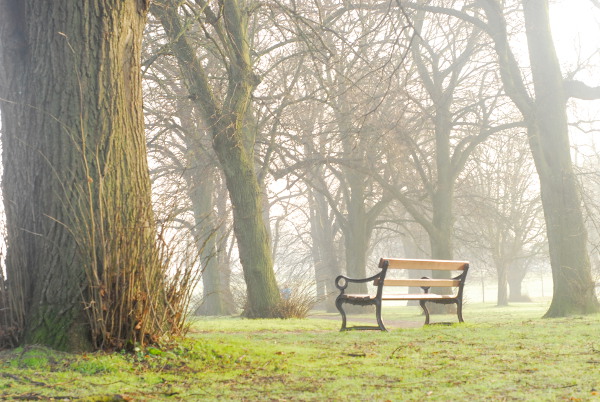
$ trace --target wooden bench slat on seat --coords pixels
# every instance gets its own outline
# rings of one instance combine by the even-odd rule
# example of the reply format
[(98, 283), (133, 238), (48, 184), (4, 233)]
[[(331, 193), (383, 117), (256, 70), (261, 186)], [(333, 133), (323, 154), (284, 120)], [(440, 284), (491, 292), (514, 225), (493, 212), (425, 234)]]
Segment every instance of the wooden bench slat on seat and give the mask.
[[(451, 279), (384, 279), (384, 286), (398, 286), (421, 287), (456, 287), (460, 285), (460, 281)], [(373, 282), (377, 286), (380, 282), (377, 280)]]
[(380, 264), (380, 268), (383, 261), (388, 261), (388, 269), (405, 269), (428, 270), (464, 270), (468, 263), (467, 261), (457, 261), (435, 260), (426, 260), (404, 259), (382, 258)]

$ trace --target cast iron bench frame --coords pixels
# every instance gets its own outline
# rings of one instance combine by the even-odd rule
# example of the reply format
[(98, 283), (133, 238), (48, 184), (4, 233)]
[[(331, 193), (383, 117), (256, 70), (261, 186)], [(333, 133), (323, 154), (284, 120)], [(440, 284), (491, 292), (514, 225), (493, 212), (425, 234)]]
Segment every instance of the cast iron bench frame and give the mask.
[[(381, 258), (379, 264), (380, 272), (370, 277), (361, 279), (354, 279), (341, 275), (336, 278), (335, 283), (340, 292), (336, 299), (336, 306), (342, 317), (342, 326), (340, 331), (355, 329), (362, 330), (378, 330), (387, 331), (381, 317), (382, 301), (394, 301), (411, 300), (418, 301), (425, 314), (425, 325), (430, 324), (430, 314), (425, 303), (430, 302), (441, 304), (456, 304), (458, 320), (462, 323), (463, 290), (469, 266), (468, 261), (429, 260)], [(375, 305), (377, 326), (346, 326), (346, 314), (342, 307), (344, 303), (353, 305), (366, 306)], [(387, 269), (410, 269), (440, 271), (463, 271), (458, 275), (449, 279), (433, 279), (426, 277), (419, 279), (386, 279)], [(365, 283), (373, 281), (377, 290), (375, 295), (363, 294), (346, 294), (345, 291), (350, 283)], [(419, 286), (425, 291), (421, 294), (383, 294), (383, 286)], [(450, 287), (457, 288), (456, 294), (437, 294), (429, 293), (430, 287)]]

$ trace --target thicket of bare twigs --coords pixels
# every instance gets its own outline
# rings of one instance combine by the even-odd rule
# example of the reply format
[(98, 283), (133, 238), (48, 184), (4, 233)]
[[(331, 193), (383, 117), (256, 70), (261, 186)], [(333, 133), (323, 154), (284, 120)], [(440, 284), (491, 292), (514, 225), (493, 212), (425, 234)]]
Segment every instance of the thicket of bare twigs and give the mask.
[[(149, 207), (126, 208), (124, 200), (112, 199), (108, 202), (97, 202), (106, 198), (88, 191), (85, 196), (88, 203), (99, 203), (97, 208), (79, 208), (69, 229), (76, 242), (85, 277), (81, 286), (82, 308), (85, 313), (93, 348), (101, 350), (130, 349), (152, 343), (185, 332), (187, 314), (192, 292), (199, 279), (201, 272), (196, 263), (197, 259), (196, 245), (171, 247), (166, 238), (173, 244), (181, 244), (172, 236), (165, 235), (171, 223), (168, 219), (161, 220), (162, 226), (157, 229)], [(14, 278), (7, 278), (4, 271), (0, 268), (0, 349), (17, 347), (25, 327), (23, 320), (25, 307), (19, 296), (23, 291), (17, 287), (22, 282)]]
[(281, 299), (276, 308), (275, 314), (272, 316), (284, 319), (293, 318), (306, 318), (308, 314), (317, 302), (317, 299), (311, 290), (309, 286), (292, 286), (290, 287), (285, 287), (282, 291)]
[[(94, 347), (102, 350), (126, 349), (158, 342), (165, 337), (182, 334), (185, 330), (185, 322), (192, 291), (201, 273), (196, 267), (194, 252), (172, 248), (166, 240), (169, 221), (158, 229), (147, 224), (155, 220), (142, 214), (147, 208), (137, 208), (140, 214), (127, 215), (122, 212), (128, 210), (114, 202), (101, 208), (96, 225), (80, 235), (81, 243), (79, 248), (85, 253), (87, 286), (82, 293)], [(104, 227), (111, 227), (111, 232), (105, 232)], [(96, 237), (85, 235), (89, 233)]]

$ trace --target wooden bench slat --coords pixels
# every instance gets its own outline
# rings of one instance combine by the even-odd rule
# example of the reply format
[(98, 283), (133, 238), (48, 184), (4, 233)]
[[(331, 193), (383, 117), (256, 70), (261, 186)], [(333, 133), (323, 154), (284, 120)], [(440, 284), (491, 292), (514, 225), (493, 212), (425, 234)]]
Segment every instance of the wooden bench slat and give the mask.
[(468, 263), (467, 261), (457, 261), (435, 260), (405, 259), (382, 258), (380, 262), (380, 266), (381, 268), (384, 261), (388, 261), (388, 269), (405, 269), (428, 270), (446, 270), (450, 271), (457, 270), (464, 270)]
[(430, 300), (453, 299), (457, 297), (454, 295), (450, 295), (428, 294), (382, 294), (382, 300)]
[[(460, 280), (446, 279), (384, 279), (384, 286), (404, 286), (421, 287), (425, 286), (434, 287), (458, 287), (461, 282)], [(377, 280), (375, 284), (378, 285)]]

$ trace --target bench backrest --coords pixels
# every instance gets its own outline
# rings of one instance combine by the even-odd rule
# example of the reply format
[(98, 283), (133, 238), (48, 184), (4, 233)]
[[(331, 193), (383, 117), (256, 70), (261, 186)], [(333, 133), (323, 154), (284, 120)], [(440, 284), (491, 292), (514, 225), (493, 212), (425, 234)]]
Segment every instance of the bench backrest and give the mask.
[(388, 262), (388, 269), (402, 269), (425, 270), (443, 270), (456, 271), (468, 269), (469, 262), (465, 261), (443, 260), (432, 260), (410, 259), (381, 258), (378, 266), (382, 269), (386, 261)]
[[(381, 258), (378, 266), (382, 269), (381, 274), (373, 283), (379, 288), (377, 292), (379, 296), (382, 291), (383, 285), (390, 286), (396, 286), (419, 287), (427, 288), (432, 287), (457, 287), (459, 294), (462, 294), (464, 283), (470, 264), (466, 261), (442, 260), (399, 259), (391, 258)], [(386, 274), (388, 269), (434, 270), (432, 271), (462, 271), (459, 275), (449, 279), (385, 279)]]

